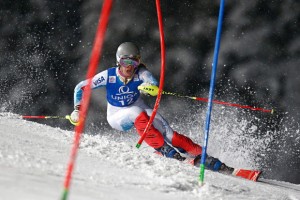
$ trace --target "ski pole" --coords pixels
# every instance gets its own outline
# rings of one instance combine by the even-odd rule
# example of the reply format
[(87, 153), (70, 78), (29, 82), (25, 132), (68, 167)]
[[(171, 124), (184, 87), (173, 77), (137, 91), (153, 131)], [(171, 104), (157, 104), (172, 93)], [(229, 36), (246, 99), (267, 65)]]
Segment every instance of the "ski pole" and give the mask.
[[(273, 114), (274, 113), (274, 109), (267, 109), (256, 107), (246, 105), (242, 105), (234, 103), (225, 102), (217, 100), (212, 100), (213, 103), (228, 106), (241, 108), (245, 109), (249, 109), (255, 111), (259, 111)], [(208, 98), (199, 97), (195, 97), (183, 95), (176, 93), (164, 91), (162, 91), (162, 94), (175, 96), (177, 97), (184, 98), (188, 98), (194, 100), (206, 102), (208, 102)], [(145, 91), (152, 96), (156, 96), (157, 94), (158, 89), (157, 86), (153, 85), (147, 85), (145, 86), (138, 86), (138, 89), (141, 90)]]
[(47, 116), (43, 115), (35, 116), (26, 115), (22, 115), (21, 118), (24, 119), (67, 119), (67, 116)]
[[(212, 100), (213, 103), (218, 104), (234, 107), (242, 108), (245, 109), (249, 109), (255, 111), (259, 111), (274, 114), (274, 109), (268, 109), (262, 108), (251, 106), (246, 105), (242, 105), (234, 103), (225, 102), (217, 100)], [(195, 100), (206, 102), (208, 102), (208, 98), (196, 97), (186, 96), (175, 93), (167, 92), (163, 91), (163, 94), (176, 96), (178, 97), (189, 98)]]
[(22, 115), (21, 118), (24, 119), (65, 119), (69, 120), (70, 123), (76, 126), (78, 126), (79, 123), (77, 122), (75, 122), (71, 120), (70, 115), (62, 116), (47, 116), (43, 115), (35, 116), (26, 115)]

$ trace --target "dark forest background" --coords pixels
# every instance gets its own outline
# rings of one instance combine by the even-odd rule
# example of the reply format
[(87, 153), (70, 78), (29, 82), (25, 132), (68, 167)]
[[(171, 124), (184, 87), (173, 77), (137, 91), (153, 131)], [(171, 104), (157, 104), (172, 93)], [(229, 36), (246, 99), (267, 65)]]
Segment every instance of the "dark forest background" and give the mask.
[[(265, 171), (266, 177), (298, 183), (300, 179), (300, 138), (299, 134), (300, 84), (300, 11), (300, 2), (296, 0), (258, 0), (244, 1), (226, 1), (224, 21), (219, 59), (215, 99), (270, 109), (274, 108), (276, 113), (272, 115), (264, 113), (235, 109), (236, 120), (232, 123), (239, 124), (241, 119), (245, 119), (251, 124), (244, 128), (245, 134), (259, 140), (261, 135), (272, 133), (268, 138), (264, 137), (265, 148), (256, 150), (257, 164)], [(0, 111), (17, 113), (23, 115), (65, 115), (73, 112), (73, 91), (76, 84), (85, 78), (102, 3), (102, 0), (50, 0), (2, 0), (0, 4)], [(166, 52), (166, 67), (165, 90), (191, 96), (207, 97), (209, 86), (219, 8), (219, 1), (207, 1), (185, 0), (181, 1), (169, 0), (161, 1), (164, 21)], [(103, 52), (98, 72), (115, 65), (115, 53), (119, 44), (126, 41), (135, 42), (141, 49), (143, 61), (158, 79), (160, 75), (160, 43), (155, 4), (154, 0), (119, 0), (114, 3), (106, 35)], [(206, 104), (164, 95), (160, 108), (171, 124), (182, 120), (183, 116), (198, 114), (198, 109), (205, 112)], [(89, 117), (90, 122), (87, 128), (90, 132), (97, 132), (106, 126), (106, 104), (104, 91), (93, 92)], [(73, 127), (66, 121), (48, 121), (39, 122), (71, 130)], [(222, 121), (222, 117), (233, 118), (231, 114), (219, 115), (220, 107), (214, 106), (216, 121)], [(149, 104), (155, 100), (150, 98)], [(198, 127), (200, 132), (203, 127)]]

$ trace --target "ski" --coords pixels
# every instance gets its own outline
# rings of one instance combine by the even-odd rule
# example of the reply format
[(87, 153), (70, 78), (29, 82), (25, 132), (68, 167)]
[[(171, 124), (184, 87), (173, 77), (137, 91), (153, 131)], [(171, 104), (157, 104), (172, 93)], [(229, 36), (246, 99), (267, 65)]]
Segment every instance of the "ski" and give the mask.
[(254, 170), (240, 169), (234, 169), (234, 172), (233, 170), (232, 175), (243, 178), (253, 181), (257, 181), (262, 172), (258, 170)]
[[(258, 170), (239, 169), (237, 169), (229, 167), (224, 164), (223, 165), (219, 171), (216, 172), (218, 172), (227, 175), (231, 175), (237, 177), (243, 178), (249, 180), (254, 181), (256, 182), (260, 176), (262, 172)], [(200, 163), (200, 158), (199, 156), (195, 158), (184, 157), (180, 157), (185, 159), (176, 159), (178, 160), (185, 163), (192, 165), (196, 167), (199, 167)], [(154, 153), (160, 156), (163, 156), (161, 152), (155, 151)]]
[[(223, 163), (221, 167), (217, 172), (227, 175), (231, 175), (234, 176), (239, 177), (253, 181), (255, 181), (256, 182), (261, 174), (261, 171), (257, 170), (240, 169), (234, 168), (229, 167), (224, 164)], [(198, 156), (192, 161), (189, 162), (195, 166), (199, 167), (200, 163), (200, 156)]]

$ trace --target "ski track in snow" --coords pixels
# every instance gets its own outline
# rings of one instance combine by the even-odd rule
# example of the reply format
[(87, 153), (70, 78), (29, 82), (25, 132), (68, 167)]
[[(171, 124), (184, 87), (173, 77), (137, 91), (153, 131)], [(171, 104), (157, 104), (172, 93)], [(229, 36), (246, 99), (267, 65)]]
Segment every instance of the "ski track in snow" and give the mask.
[[(135, 145), (138, 139), (132, 132), (121, 134), (112, 130), (108, 133), (93, 135), (83, 134), (81, 140), (68, 199), (76, 200), (83, 199), (87, 200), (102, 199), (110, 200), (115, 199), (126, 199), (130, 200), (141, 199), (145, 200), (162, 199), (182, 200), (187, 199), (214, 199), (233, 200), (250, 199), (261, 200), (265, 199), (284, 200), (300, 200), (300, 185), (277, 181), (273, 181), (277, 186), (259, 182), (254, 182), (213, 172), (206, 170), (204, 187), (198, 187), (199, 169), (187, 164), (155, 155), (152, 149), (143, 144), (140, 149), (136, 149)], [(66, 131), (48, 126), (20, 119), (19, 115), (8, 113), (0, 113), (0, 132), (1, 136), (0, 143), (0, 200), (15, 199), (13, 200), (59, 199), (62, 193), (64, 180), (73, 140), (74, 131)]]

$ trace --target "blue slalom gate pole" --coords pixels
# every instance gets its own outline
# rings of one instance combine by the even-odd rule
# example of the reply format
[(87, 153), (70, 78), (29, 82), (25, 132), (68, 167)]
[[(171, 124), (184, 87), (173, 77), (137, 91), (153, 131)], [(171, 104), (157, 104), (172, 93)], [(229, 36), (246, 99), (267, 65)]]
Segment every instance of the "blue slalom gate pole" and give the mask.
[(207, 153), (207, 148), (209, 132), (211, 115), (212, 105), (213, 98), (214, 94), (215, 83), (218, 59), (220, 44), (222, 28), (223, 16), (224, 14), (225, 0), (220, 0), (220, 5), (218, 21), (217, 31), (215, 43), (214, 56), (212, 66), (212, 72), (211, 77), (209, 94), (208, 105), (207, 113), (206, 118), (205, 128), (204, 143), (202, 147), (202, 153), (200, 165), (200, 175), (199, 179), (201, 187), (203, 185), (204, 181), (205, 164)]

